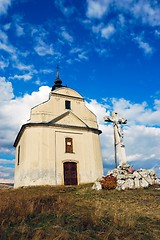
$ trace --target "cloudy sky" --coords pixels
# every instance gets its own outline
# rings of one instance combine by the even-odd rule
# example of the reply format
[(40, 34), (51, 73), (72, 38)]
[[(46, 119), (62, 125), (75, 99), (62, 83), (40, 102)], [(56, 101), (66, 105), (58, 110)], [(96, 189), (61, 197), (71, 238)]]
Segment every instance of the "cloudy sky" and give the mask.
[(127, 159), (135, 168), (155, 168), (160, 174), (160, 2), (155, 0), (53, 0), (0, 0), (0, 181), (13, 181), (15, 152), (12, 146), (20, 127), (29, 119), (31, 107), (48, 99), (49, 93), (54, 81), (56, 65), (60, 64), (60, 74), (63, 84), (78, 91), (85, 98), (87, 106), (98, 116), (99, 127), (103, 132), (101, 136), (101, 145), (105, 172), (114, 166), (113, 125), (104, 123), (103, 116), (112, 115), (112, 111), (117, 111), (120, 116), (128, 119), (128, 123), (124, 127), (124, 131)]

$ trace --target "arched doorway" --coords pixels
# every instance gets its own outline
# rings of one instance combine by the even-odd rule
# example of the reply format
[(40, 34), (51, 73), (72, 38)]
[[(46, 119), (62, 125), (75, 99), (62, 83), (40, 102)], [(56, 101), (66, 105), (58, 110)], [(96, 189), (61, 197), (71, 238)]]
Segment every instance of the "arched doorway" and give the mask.
[(77, 185), (77, 163), (73, 162), (64, 162), (63, 166), (64, 168), (64, 185)]

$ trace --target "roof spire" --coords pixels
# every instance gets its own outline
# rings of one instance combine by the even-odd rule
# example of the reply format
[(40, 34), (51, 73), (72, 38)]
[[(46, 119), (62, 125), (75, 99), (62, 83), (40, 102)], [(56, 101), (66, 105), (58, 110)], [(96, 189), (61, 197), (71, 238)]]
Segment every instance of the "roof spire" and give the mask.
[(56, 70), (56, 79), (59, 79), (59, 65), (57, 63)]
[(60, 76), (59, 71), (59, 66), (57, 63), (56, 70), (56, 79), (54, 81), (55, 84), (52, 86), (52, 90), (50, 91), (53, 91), (58, 88), (63, 87), (62, 84), (62, 79), (61, 81), (59, 74)]

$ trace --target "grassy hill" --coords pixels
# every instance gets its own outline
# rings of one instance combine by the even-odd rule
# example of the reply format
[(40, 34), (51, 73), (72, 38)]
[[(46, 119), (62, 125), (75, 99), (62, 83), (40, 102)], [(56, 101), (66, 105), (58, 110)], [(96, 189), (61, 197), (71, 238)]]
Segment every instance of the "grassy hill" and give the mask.
[(106, 190), (96, 191), (91, 189), (91, 185), (83, 185), (85, 186), (71, 187), (36, 187), (19, 189), (15, 190), (11, 189), (0, 189), (0, 240), (20, 240), (29, 239), (40, 240), (45, 239), (50, 240), (54, 239), (59, 240), (68, 240), (72, 239), (79, 240), (89, 240), (93, 239), (108, 240), (160, 240), (160, 192), (159, 187), (153, 186), (146, 189), (128, 190), (124, 191), (110, 190)]

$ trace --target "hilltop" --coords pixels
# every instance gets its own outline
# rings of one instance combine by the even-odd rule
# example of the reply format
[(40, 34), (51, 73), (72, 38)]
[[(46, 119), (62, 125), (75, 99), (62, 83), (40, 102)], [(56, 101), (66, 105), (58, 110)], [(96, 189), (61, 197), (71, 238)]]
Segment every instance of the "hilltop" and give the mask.
[(82, 185), (84, 186), (70, 187), (32, 187), (13, 190), (15, 189), (0, 189), (0, 240), (17, 240), (30, 239), (39, 240), (44, 239), (51, 240), (56, 239), (67, 240), (71, 239), (86, 240), (96, 239), (105, 240), (130, 240), (134, 239), (141, 240), (159, 240), (160, 232), (159, 228), (160, 222), (160, 209), (159, 205), (160, 199), (160, 193), (159, 186), (152, 186), (146, 189), (140, 189), (120, 191), (114, 190), (106, 190), (96, 191), (91, 189), (91, 185)]

